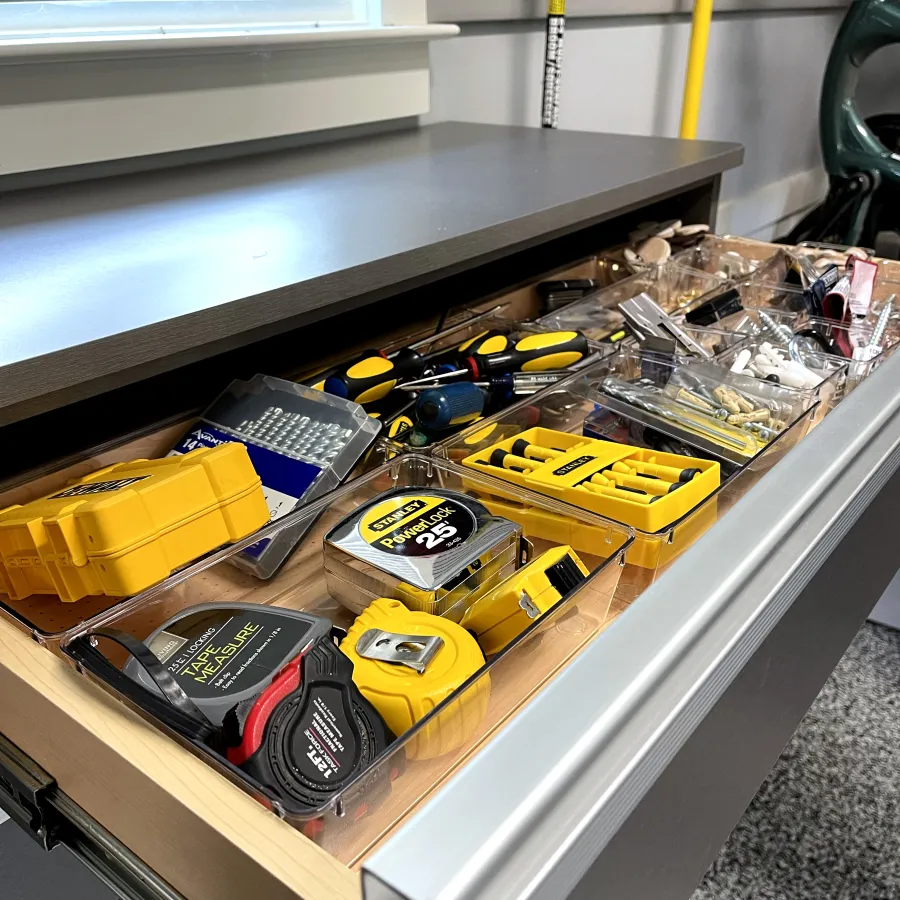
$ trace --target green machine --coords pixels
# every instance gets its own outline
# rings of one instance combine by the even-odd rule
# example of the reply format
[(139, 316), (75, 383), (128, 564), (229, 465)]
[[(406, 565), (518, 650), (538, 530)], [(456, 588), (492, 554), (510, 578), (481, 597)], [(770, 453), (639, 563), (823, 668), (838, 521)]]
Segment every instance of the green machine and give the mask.
[(854, 97), (861, 67), (874, 52), (893, 43), (900, 43), (900, 0), (853, 0), (833, 45), (825, 73), (820, 106), (820, 137), (824, 161), (830, 180), (830, 188), (826, 200), (806, 216), (783, 241), (793, 243), (806, 240), (874, 246), (879, 255), (900, 259), (900, 115), (877, 116), (864, 121), (857, 108)]

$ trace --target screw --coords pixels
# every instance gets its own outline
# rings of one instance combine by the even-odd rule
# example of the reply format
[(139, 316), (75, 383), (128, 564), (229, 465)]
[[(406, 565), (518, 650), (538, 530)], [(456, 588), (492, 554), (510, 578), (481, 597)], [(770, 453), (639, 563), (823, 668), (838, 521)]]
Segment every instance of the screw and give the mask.
[(896, 294), (892, 294), (887, 300), (880, 313), (875, 328), (867, 346), (870, 348), (880, 347), (888, 322), (893, 310), (893, 304), (896, 298)]
[(793, 332), (790, 327), (778, 322), (769, 314), (761, 309), (756, 311), (760, 321), (760, 329), (763, 335), (767, 336), (776, 342), (784, 346), (788, 346), (793, 338)]

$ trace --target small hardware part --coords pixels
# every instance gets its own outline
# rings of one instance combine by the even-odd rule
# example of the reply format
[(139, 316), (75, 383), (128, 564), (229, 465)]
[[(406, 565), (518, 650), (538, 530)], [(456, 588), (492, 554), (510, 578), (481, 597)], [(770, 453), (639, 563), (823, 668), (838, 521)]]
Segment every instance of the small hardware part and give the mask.
[(619, 304), (619, 309), (639, 341), (652, 336), (673, 339), (689, 353), (702, 358), (711, 358), (711, 352), (696, 341), (679, 325), (645, 292)]

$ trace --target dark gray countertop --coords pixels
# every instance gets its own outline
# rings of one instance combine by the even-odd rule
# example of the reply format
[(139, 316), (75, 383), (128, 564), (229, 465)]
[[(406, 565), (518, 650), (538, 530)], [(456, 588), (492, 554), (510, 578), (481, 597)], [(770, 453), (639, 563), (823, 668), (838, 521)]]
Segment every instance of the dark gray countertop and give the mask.
[(614, 216), (619, 211), (712, 177), (741, 163), (743, 149), (733, 144), (455, 123), (445, 124), (242, 159), (4, 195), (0, 205), (0, 423), (89, 396), (315, 319), (341, 312)]

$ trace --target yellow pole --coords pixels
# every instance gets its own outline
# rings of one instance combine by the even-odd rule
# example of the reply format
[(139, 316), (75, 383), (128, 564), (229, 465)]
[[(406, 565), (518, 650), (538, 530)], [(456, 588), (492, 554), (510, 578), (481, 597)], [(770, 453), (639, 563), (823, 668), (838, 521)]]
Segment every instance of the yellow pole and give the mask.
[(713, 0), (694, 0), (691, 39), (685, 80), (680, 134), (680, 138), (696, 139), (703, 83), (708, 40), (713, 8)]

